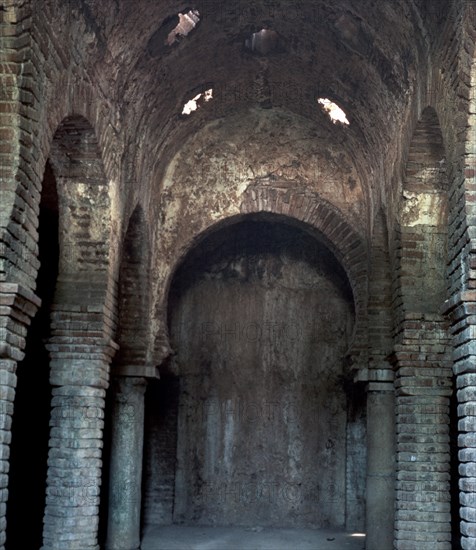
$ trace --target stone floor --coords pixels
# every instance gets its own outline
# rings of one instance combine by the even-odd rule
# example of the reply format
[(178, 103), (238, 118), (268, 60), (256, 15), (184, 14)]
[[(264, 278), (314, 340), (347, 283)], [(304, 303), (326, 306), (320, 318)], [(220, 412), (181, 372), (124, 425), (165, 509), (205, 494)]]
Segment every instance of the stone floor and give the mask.
[(234, 527), (219, 528), (215, 527), (187, 527), (175, 525), (177, 526), (157, 527), (146, 529), (140, 550), (291, 550), (363, 550), (365, 546), (365, 536), (351, 536), (351, 534), (336, 530), (326, 529), (317, 530), (305, 529), (238, 528)]

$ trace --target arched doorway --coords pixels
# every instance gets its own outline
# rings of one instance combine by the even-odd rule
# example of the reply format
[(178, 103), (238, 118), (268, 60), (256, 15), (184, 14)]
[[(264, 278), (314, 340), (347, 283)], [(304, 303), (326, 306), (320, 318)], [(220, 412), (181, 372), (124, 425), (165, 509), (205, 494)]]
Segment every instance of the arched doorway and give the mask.
[(251, 215), (208, 236), (189, 254), (175, 274), (169, 297), (169, 324), (172, 346), (176, 352), (171, 371), (175, 376), (165, 377), (170, 390), (164, 407), (164, 384), (150, 385), (146, 397), (146, 428), (145, 519), (146, 525), (173, 523), (200, 525), (363, 528), (365, 472), (365, 407), (348, 377), (346, 358), (352, 339), (355, 314), (353, 296), (345, 271), (325, 244), (307, 231), (304, 224), (282, 223), (283, 217)]

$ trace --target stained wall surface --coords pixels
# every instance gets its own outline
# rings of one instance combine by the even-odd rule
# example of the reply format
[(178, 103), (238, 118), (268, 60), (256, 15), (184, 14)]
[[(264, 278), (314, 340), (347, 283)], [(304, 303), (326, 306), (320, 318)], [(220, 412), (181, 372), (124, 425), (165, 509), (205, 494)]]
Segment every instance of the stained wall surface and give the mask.
[[(337, 0), (254, 2), (198, 0), (188, 6), (145, 0), (7, 0), (0, 11), (0, 478), (0, 549), (42, 545), (45, 550), (95, 550), (116, 540), (133, 548), (140, 545), (141, 525), (184, 523), (261, 523), (334, 524), (367, 531), (367, 550), (475, 550), (476, 544), (475, 322), (476, 251), (476, 5), (470, 0)], [(31, 501), (31, 533), (11, 519), (30, 489), (37, 493)], [(345, 113), (347, 122), (332, 120), (320, 100), (335, 102)], [(37, 465), (25, 475), (31, 450), (30, 429), (42, 440), (34, 449)], [(257, 222), (270, 224), (259, 239), (246, 233)], [(185, 114), (184, 105), (205, 92), (195, 111)], [(259, 507), (262, 498), (274, 500), (276, 506)], [(293, 231), (305, 231), (296, 249)], [(47, 210), (53, 214), (51, 227), (44, 223)]]
[[(199, 247), (208, 256), (185, 263), (177, 277), (171, 309), (171, 328), (180, 380), (174, 520), (181, 522), (229, 525), (344, 526), (346, 522), (347, 404), (344, 375), (344, 363), (353, 328), (353, 307), (351, 291), (342, 269), (325, 246), (294, 228), (258, 222), (244, 222), (225, 230), (218, 243), (211, 238)], [(365, 438), (358, 443), (364, 454)]]

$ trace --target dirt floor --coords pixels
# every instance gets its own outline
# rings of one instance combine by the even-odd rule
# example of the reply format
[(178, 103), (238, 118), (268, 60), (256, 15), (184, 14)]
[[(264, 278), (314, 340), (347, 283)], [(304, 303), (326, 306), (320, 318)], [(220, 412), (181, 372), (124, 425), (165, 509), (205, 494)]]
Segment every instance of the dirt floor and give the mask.
[(329, 529), (278, 529), (254, 527), (250, 528), (226, 527), (186, 527), (185, 526), (171, 526), (150, 528), (145, 531), (142, 543), (141, 550), (300, 550), (365, 550), (365, 536), (350, 533)]

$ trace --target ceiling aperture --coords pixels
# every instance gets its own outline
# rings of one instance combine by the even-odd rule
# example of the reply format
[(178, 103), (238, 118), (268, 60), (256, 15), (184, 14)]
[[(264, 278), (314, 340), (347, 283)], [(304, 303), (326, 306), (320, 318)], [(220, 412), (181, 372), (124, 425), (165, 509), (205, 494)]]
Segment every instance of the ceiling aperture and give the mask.
[(341, 148), (366, 187), (364, 195), (367, 206), (377, 205), (387, 192), (382, 186), (391, 184), (391, 173), (399, 150), (398, 135), (418, 90), (426, 87), (429, 36), (436, 34), (442, 21), (441, 5), (437, 13), (424, 3), (407, 0), (338, 0), (257, 2), (200, 0), (187, 5), (139, 0), (135, 2), (119, 2), (112, 14), (103, 3), (91, 2), (90, 11), (102, 29), (108, 44), (107, 52), (93, 60), (99, 80), (106, 78), (108, 65), (114, 60), (121, 59), (114, 77), (117, 94), (128, 106), (123, 122), (145, 139), (139, 146), (147, 149), (142, 158), (155, 158), (150, 181), (160, 191), (160, 182), (170, 162), (188, 138), (213, 120), (221, 120), (250, 108), (286, 110), (299, 120), (314, 121), (317, 127), (326, 128), (327, 138), (333, 149)]

